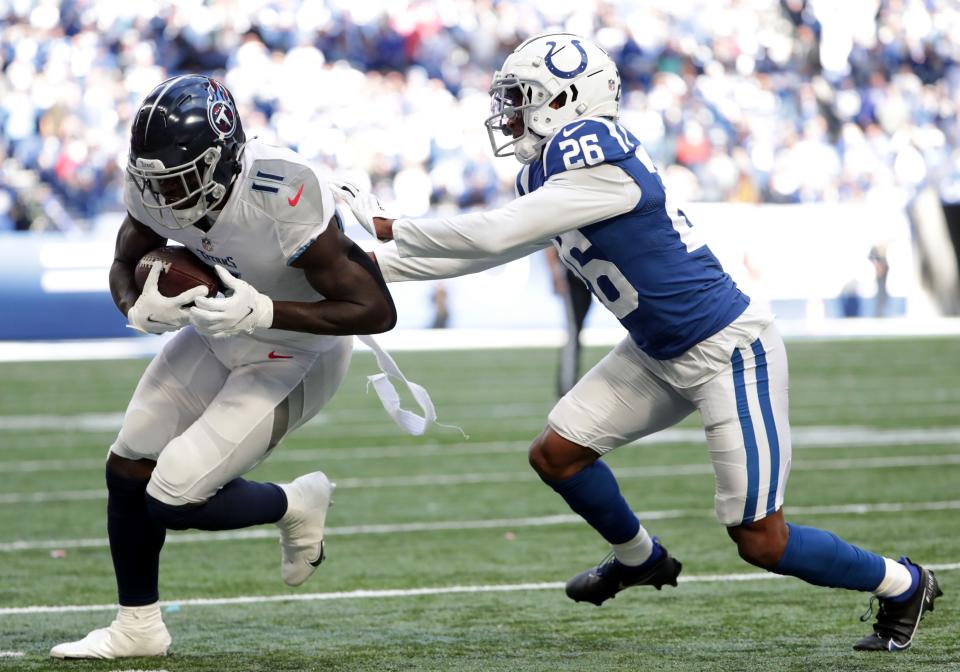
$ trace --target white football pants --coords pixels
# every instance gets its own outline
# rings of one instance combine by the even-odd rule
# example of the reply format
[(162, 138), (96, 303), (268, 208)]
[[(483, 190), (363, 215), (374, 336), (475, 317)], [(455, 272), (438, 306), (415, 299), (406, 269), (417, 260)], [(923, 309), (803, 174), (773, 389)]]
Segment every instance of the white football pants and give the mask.
[(731, 353), (729, 364), (703, 382), (687, 387), (672, 386), (645, 364), (649, 359), (628, 336), (559, 401), (549, 415), (549, 426), (564, 438), (604, 454), (627, 443), (672, 426), (699, 409), (715, 476), (715, 512), (722, 525), (731, 526), (761, 519), (781, 508), (791, 462), (791, 443), (788, 416), (788, 369), (784, 343), (774, 324), (767, 326), (756, 340), (742, 344)]
[(240, 336), (219, 340), (201, 336), (191, 327), (186, 327), (164, 346), (145, 371), (128, 406), (122, 427), (110, 451), (127, 459), (147, 458), (158, 461), (146, 491), (157, 499), (173, 506), (204, 502), (228, 482), (256, 467), (285, 435), (315, 415), (333, 396), (349, 368), (354, 337), (333, 338), (330, 349), (322, 352), (306, 351)]

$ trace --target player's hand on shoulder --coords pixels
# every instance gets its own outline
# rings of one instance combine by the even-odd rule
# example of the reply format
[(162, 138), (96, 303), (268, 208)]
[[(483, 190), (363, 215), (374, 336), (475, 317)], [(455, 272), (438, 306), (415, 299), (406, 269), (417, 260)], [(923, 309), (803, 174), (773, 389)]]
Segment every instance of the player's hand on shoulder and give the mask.
[(250, 333), (259, 328), (269, 328), (273, 322), (273, 301), (267, 296), (259, 292), (250, 284), (232, 275), (218, 264), (214, 269), (229, 292), (229, 296), (210, 298), (203, 296), (196, 298), (195, 306), (189, 309), (189, 320), (201, 334), (219, 338), (223, 338), (243, 333)]
[(160, 293), (158, 285), (163, 263), (155, 262), (152, 267), (145, 282), (143, 290), (137, 300), (127, 313), (128, 327), (140, 332), (156, 334), (178, 330), (190, 321), (189, 305), (206, 295), (207, 289), (203, 286), (194, 287), (174, 297), (167, 297)]
[(376, 196), (371, 192), (363, 190), (352, 183), (344, 180), (333, 180), (329, 183), (336, 197), (347, 205), (355, 217), (365, 230), (379, 240), (387, 241), (392, 239), (392, 222), (398, 217), (386, 211)]

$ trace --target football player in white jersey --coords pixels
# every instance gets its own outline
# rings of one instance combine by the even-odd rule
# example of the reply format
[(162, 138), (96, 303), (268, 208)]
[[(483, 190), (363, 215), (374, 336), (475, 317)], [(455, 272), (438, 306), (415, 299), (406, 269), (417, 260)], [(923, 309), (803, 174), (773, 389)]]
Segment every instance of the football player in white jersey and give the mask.
[(567, 267), (587, 283), (601, 303), (617, 316), (629, 335), (560, 400), (549, 415), (547, 427), (529, 448), (530, 463), (543, 480), (610, 543), (613, 553), (598, 565), (571, 578), (565, 589), (570, 598), (599, 605), (630, 585), (675, 585), (681, 566), (644, 528), (622, 496), (613, 474), (600, 458), (617, 447), (677, 423), (695, 410), (700, 413), (715, 474), (715, 510), (745, 561), (773, 572), (798, 577), (812, 584), (872, 592), (881, 602), (874, 632), (855, 643), (857, 650), (897, 651), (908, 648), (922, 616), (941, 593), (934, 573), (902, 557), (899, 562), (855, 547), (826, 531), (785, 522), (781, 508), (791, 460), (786, 353), (771, 316), (753, 304), (735, 285), (683, 213), (671, 201), (652, 161), (634, 136), (617, 121), (621, 81), (615, 64), (603, 50), (582, 36), (552, 32), (528, 39), (509, 56), (492, 82), (493, 113), (486, 123), (496, 157), (513, 154), (523, 165), (516, 179), (517, 199), (496, 210), (437, 219), (392, 219), (373, 197), (346, 183), (337, 186), (361, 223), (379, 239), (395, 241), (376, 250), (376, 258), (387, 282), (452, 277), (499, 265), (552, 244)]
[[(218, 80), (189, 74), (164, 81), (144, 101), (133, 122), (124, 197), (128, 213), (120, 229), (109, 278), (113, 299), (133, 328), (152, 333), (178, 331), (146, 369), (129, 404), (120, 433), (109, 450), (106, 468), (108, 533), (119, 596), (119, 614), (110, 626), (93, 631), (81, 640), (54, 646), (50, 655), (60, 658), (111, 658), (164, 655), (171, 641), (158, 604), (158, 563), (166, 529), (226, 530), (274, 522), (279, 526), (282, 549), (281, 574), (287, 585), (303, 584), (324, 558), (324, 527), (333, 486), (321, 471), (304, 475), (287, 484), (259, 483), (240, 478), (267, 456), (285, 435), (309, 419), (333, 396), (349, 365), (354, 335), (389, 331), (397, 320), (392, 298), (376, 265), (342, 232), (331, 190), (295, 152), (246, 139), (231, 95)], [(134, 270), (142, 255), (172, 239), (218, 270), (228, 296), (208, 299), (202, 287), (169, 299), (158, 292), (159, 265), (152, 269), (142, 293), (134, 284)]]

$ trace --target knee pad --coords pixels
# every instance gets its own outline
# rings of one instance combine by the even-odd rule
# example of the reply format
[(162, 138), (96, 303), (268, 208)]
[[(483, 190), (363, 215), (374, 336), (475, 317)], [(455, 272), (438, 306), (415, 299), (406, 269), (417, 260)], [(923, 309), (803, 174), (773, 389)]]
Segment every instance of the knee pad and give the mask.
[[(193, 497), (192, 492), (201, 476), (189, 458), (190, 450), (183, 450), (186, 446), (176, 446), (182, 450), (165, 451), (160, 457), (148, 483), (145, 488), (146, 505), (150, 516), (158, 524), (173, 530), (192, 529), (196, 510), (204, 504), (206, 500)], [(176, 442), (182, 440), (179, 438), (170, 443), (169, 448)]]
[(147, 487), (147, 493), (156, 500), (172, 506), (195, 505), (204, 503), (217, 489), (207, 493), (201, 483), (216, 463), (220, 456), (212, 442), (199, 440), (192, 436), (182, 435), (169, 442), (159, 457)]

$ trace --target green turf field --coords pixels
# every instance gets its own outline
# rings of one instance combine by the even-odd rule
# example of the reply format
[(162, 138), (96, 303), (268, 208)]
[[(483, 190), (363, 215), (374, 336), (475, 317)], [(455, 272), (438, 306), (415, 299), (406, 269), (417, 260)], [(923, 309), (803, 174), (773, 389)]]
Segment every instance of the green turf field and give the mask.
[[(283, 481), (321, 467), (340, 485), (330, 517), (328, 560), (304, 587), (289, 590), (280, 580), (275, 528), (257, 528), (245, 534), (170, 533), (162, 558), (161, 591), (173, 644), (170, 657), (96, 663), (50, 661), (48, 648), (110, 622), (114, 609), (68, 610), (64, 606), (110, 605), (116, 598), (105, 532), (102, 460), (145, 361), (0, 364), (0, 670), (254, 670), (725, 670), (960, 670), (960, 343), (953, 339), (790, 343), (792, 411), (796, 445), (785, 513), (794, 522), (825, 527), (872, 550), (937, 565), (945, 596), (922, 625), (912, 651), (897, 655), (855, 654), (849, 646), (870, 627), (857, 619), (867, 603), (862, 594), (813, 588), (792, 579), (757, 580), (713, 517), (713, 482), (695, 417), (659, 441), (624, 447), (609, 459), (631, 504), (685, 566), (680, 588), (629, 590), (601, 608), (568, 602), (560, 586), (569, 576), (601, 559), (606, 547), (526, 466), (526, 444), (543, 427), (554, 389), (555, 353), (546, 349), (397, 355), (407, 374), (430, 389), (443, 421), (463, 426), (469, 441), (453, 430), (435, 430), (421, 439), (399, 436), (375, 398), (364, 393), (364, 376), (374, 370), (372, 356), (358, 353), (341, 392), (319, 418), (282, 443), (253, 477)], [(12, 608), (50, 606), (45, 612)]]

